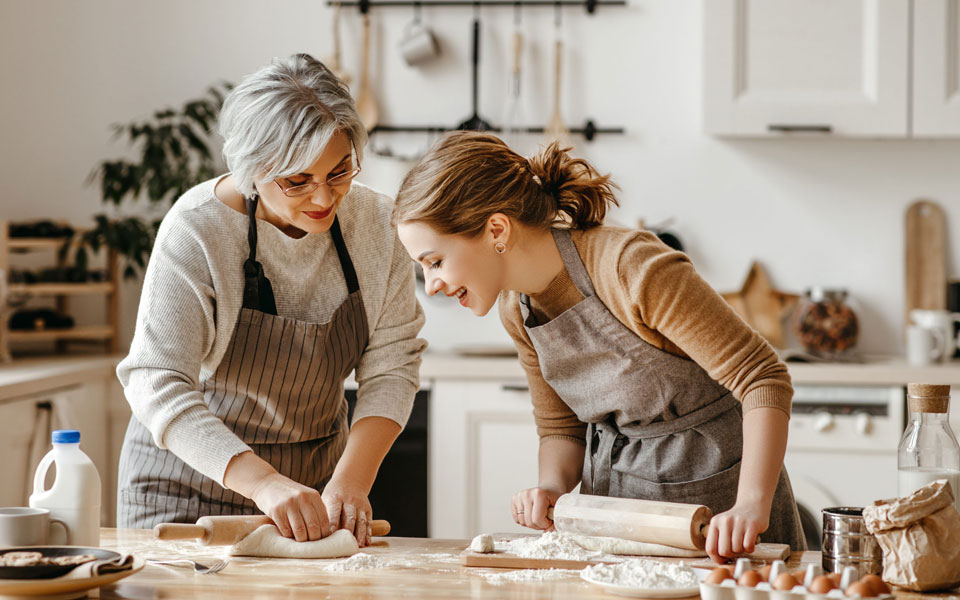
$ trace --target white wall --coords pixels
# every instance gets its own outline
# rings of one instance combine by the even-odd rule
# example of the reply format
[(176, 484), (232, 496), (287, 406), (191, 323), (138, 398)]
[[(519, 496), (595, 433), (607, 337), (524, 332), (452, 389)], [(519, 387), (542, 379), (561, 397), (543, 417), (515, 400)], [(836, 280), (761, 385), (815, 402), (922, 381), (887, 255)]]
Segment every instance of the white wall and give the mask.
[[(699, 0), (634, 1), (628, 8), (602, 8), (591, 18), (581, 9), (563, 9), (563, 29), (568, 51), (562, 111), (573, 122), (592, 117), (601, 125), (625, 125), (630, 135), (603, 137), (577, 150), (613, 175), (622, 188), (622, 206), (613, 217), (628, 224), (643, 216), (649, 224), (672, 217), (699, 271), (719, 290), (738, 289), (752, 258), (761, 260), (779, 288), (798, 292), (813, 283), (847, 287), (860, 303), (863, 326), (861, 349), (874, 352), (898, 351), (903, 299), (903, 216), (906, 205), (917, 197), (933, 198), (946, 209), (952, 239), (948, 248), (950, 276), (960, 279), (960, 142), (818, 140), (733, 141), (710, 138), (701, 133), (701, 17)], [(83, 182), (97, 161), (122, 154), (126, 149), (110, 140), (109, 124), (131, 120), (200, 95), (209, 84), (222, 79), (235, 81), (272, 57), (303, 50), (322, 58), (330, 53), (331, 10), (320, 0), (169, 0), (149, 2), (122, 0), (0, 0), (0, 188), (3, 192), (2, 219), (63, 218), (82, 223), (101, 208), (96, 190)], [(374, 10), (373, 85), (380, 101), (382, 122), (411, 124), (456, 123), (470, 115), (470, 9), (424, 9), (422, 18), (439, 33), (444, 56), (422, 70), (406, 67), (394, 48), (403, 28), (412, 18), (412, 9)], [(483, 8), (480, 114), (495, 122), (503, 116), (513, 19), (511, 8)], [(524, 109), (530, 123), (543, 123), (549, 116), (552, 66), (553, 9), (526, 9), (522, 18), (528, 37)], [(424, 302), (431, 322), (425, 333), (437, 348), (463, 341), (450, 335), (453, 320), (466, 341), (504, 341), (494, 320), (472, 321), (461, 309), (434, 299)], [(405, 164), (370, 156), (363, 176), (385, 191), (394, 191)], [(345, 9), (343, 21), (344, 60), (356, 83), (358, 77), (360, 24), (357, 13)], [(427, 145), (428, 139), (403, 137), (394, 149), (402, 154)], [(131, 332), (136, 288), (130, 288), (125, 302), (124, 331)], [(380, 137), (375, 145), (391, 144), (391, 138)], [(536, 139), (522, 144), (529, 152)]]

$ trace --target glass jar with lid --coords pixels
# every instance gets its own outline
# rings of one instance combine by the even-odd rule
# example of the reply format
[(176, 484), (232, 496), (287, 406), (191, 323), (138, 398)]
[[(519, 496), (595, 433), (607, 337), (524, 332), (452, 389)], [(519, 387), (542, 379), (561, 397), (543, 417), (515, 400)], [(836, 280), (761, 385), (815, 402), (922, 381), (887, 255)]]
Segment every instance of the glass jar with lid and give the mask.
[(908, 403), (910, 422), (902, 437), (898, 450), (898, 496), (903, 497), (938, 479), (948, 479), (956, 500), (960, 491), (960, 446), (949, 422), (950, 385), (908, 384)]
[(839, 358), (849, 354), (856, 345), (859, 335), (859, 323), (855, 308), (845, 289), (816, 287), (811, 287), (806, 290), (798, 305), (794, 322), (794, 329), (799, 341), (808, 353), (825, 358)]

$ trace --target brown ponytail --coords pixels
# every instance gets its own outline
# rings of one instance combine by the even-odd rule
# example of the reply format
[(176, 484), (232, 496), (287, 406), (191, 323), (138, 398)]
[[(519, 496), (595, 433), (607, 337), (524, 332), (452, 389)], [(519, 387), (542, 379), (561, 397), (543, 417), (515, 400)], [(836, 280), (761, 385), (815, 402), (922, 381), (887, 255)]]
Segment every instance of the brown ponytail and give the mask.
[(393, 214), (394, 223), (420, 221), (444, 233), (475, 235), (482, 233), (489, 215), (500, 212), (528, 226), (542, 228), (557, 226), (576, 229), (586, 229), (601, 225), (609, 204), (617, 205), (609, 175), (600, 175), (586, 160), (570, 157), (568, 148), (562, 148), (555, 141), (529, 160), (512, 151), (504, 142), (495, 136), (480, 132), (461, 131), (448, 134), (439, 140), (406, 175), (400, 187)]

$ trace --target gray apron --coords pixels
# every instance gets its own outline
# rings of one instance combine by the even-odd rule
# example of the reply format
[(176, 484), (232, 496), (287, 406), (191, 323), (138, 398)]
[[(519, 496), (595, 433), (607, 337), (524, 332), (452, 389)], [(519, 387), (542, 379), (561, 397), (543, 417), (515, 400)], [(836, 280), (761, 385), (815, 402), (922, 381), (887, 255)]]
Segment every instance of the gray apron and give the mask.
[[(715, 381), (694, 361), (685, 359), (648, 344), (616, 318), (598, 298), (568, 230), (553, 229), (553, 235), (569, 275), (584, 299), (548, 322), (539, 324), (526, 295), (520, 297), (524, 327), (536, 350), (544, 379), (588, 427), (581, 493), (707, 505), (716, 515), (735, 505), (742, 453), (742, 408), (731, 392)], [(790, 482), (784, 468), (781, 472), (772, 505), (769, 528), (760, 536), (763, 541), (787, 543), (795, 550), (805, 549), (805, 542)]]
[[(233, 338), (214, 375), (199, 385), (209, 410), (220, 419), (260, 457), (290, 479), (321, 491), (329, 480), (346, 444), (348, 407), (344, 397), (343, 382), (356, 365), (367, 343), (368, 327), (356, 273), (336, 218), (330, 230), (349, 294), (327, 323), (311, 323), (278, 316), (272, 287), (256, 257), (257, 235), (255, 214), (257, 199), (247, 199), (249, 255), (243, 266), (245, 279), (243, 304)], [(149, 431), (136, 418), (131, 417), (121, 452), (118, 482), (118, 528), (151, 528), (159, 522), (193, 522), (202, 516), (260, 513), (253, 501), (227, 489), (190, 467), (170, 451), (157, 448)]]

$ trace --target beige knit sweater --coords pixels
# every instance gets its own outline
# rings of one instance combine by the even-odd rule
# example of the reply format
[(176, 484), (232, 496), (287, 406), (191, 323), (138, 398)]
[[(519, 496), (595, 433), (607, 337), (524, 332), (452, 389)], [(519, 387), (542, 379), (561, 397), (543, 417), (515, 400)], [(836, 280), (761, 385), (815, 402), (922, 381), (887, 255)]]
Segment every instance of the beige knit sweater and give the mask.
[[(715, 380), (730, 390), (742, 403), (745, 412), (758, 407), (774, 407), (789, 414), (793, 390), (787, 368), (769, 344), (743, 321), (719, 295), (698, 275), (688, 257), (667, 247), (652, 233), (603, 226), (584, 231), (571, 231), (572, 238), (600, 300), (617, 319), (646, 342), (669, 353), (696, 361)], [(543, 378), (537, 354), (524, 328), (517, 292), (503, 292), (499, 303), (501, 320), (515, 343), (529, 383), (540, 440), (559, 437), (584, 441), (586, 427)], [(564, 269), (544, 291), (530, 297), (532, 310), (540, 323), (545, 323), (583, 299)]]
[[(213, 193), (217, 178), (204, 182), (187, 191), (164, 217), (146, 272), (134, 336), (128, 356), (118, 365), (117, 373), (134, 416), (151, 432), (158, 447), (168, 449), (196, 470), (220, 483), (230, 458), (251, 448), (209, 410), (199, 385), (213, 375), (229, 347), (242, 306), (243, 262), (248, 256), (248, 217), (222, 203)], [(417, 336), (425, 317), (415, 295), (415, 279), (411, 262), (391, 224), (392, 199), (355, 182), (337, 212), (343, 236), (357, 273), (370, 333), (355, 373), (358, 389), (354, 421), (369, 416), (382, 416), (405, 426), (418, 388), (420, 356), (427, 343)], [(331, 233), (310, 234), (295, 240), (264, 220), (257, 220), (258, 242), (257, 256), (273, 286), (279, 315), (309, 322), (326, 323), (348, 294)]]

